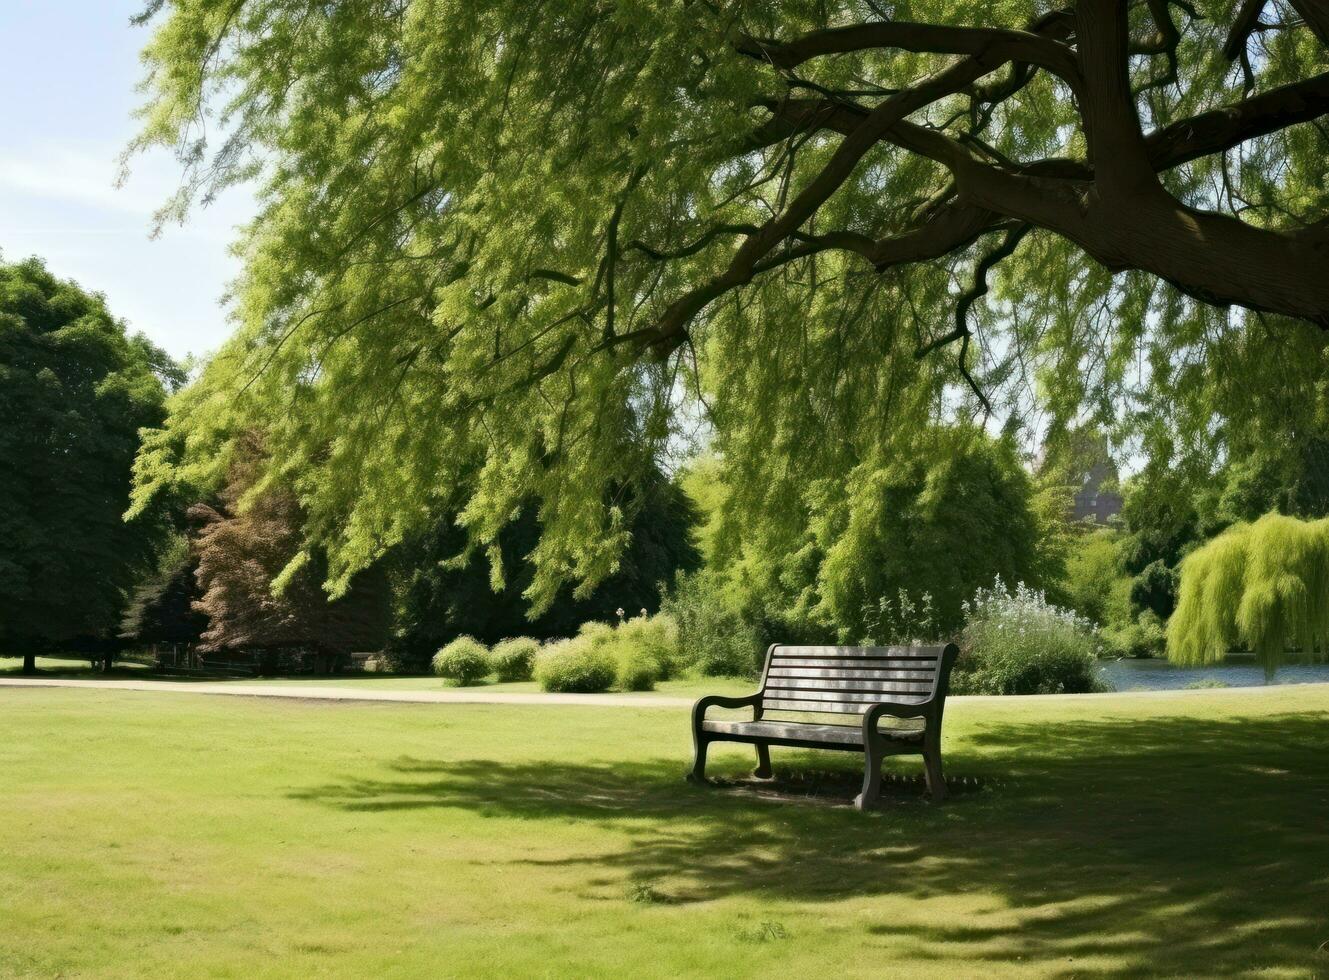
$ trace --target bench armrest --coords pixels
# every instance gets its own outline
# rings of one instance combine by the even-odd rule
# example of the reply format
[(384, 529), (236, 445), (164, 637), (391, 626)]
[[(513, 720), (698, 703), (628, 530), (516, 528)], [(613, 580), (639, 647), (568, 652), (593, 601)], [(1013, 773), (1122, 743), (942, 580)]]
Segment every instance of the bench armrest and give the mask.
[(925, 701), (913, 703), (879, 702), (868, 708), (863, 717), (863, 726), (865, 737), (870, 733), (876, 733), (878, 721), (884, 716), (906, 719), (920, 718), (930, 721), (934, 715), (936, 702), (934, 697)]
[(751, 706), (755, 708), (761, 702), (762, 692), (758, 691), (750, 695), (739, 697), (712, 695), (702, 697), (694, 704), (693, 713), (694, 724), (699, 725), (704, 718), (707, 710), (712, 707), (733, 708), (739, 708)]

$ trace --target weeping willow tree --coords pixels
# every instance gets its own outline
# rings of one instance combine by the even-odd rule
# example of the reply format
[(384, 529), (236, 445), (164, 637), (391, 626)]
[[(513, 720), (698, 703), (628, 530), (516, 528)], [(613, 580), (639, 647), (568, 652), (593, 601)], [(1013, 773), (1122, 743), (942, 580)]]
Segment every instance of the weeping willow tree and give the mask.
[(179, 155), (185, 178), (161, 220), (183, 219), (191, 206), (240, 181), (257, 180), (262, 208), (239, 242), (246, 266), (234, 291), (237, 332), (148, 442), (138, 464), (139, 507), (176, 483), (217, 486), (239, 431), (267, 432), (269, 478), (295, 486), (312, 536), (328, 548), (332, 590), (455, 499), (472, 548), (490, 548), (524, 501), (537, 500), (542, 531), (530, 593), (537, 610), (571, 579), (585, 591), (611, 572), (628, 536), (630, 489), (702, 419), (711, 432), (727, 488), (716, 548), (795, 549), (814, 513), (876, 505), (855, 489), (930, 448), (933, 423), (977, 419), (1013, 433), (1058, 433), (1087, 421), (1124, 427), (1154, 453), (1214, 466), (1261, 410), (1214, 421), (1235, 361), (1253, 375), (1281, 356), (1319, 384), (1329, 317), (1328, 22), (1319, 0), (1095, 0), (964, 0), (677, 0), (152, 0), (142, 133), (134, 149), (166, 145)]
[(1170, 659), (1184, 665), (1218, 663), (1238, 644), (1255, 652), (1268, 675), (1272, 675), (1284, 654), (1293, 650), (1324, 655), (1329, 651), (1329, 518), (1309, 522), (1271, 513), (1252, 523), (1237, 524), (1190, 554), (1182, 563), (1178, 606), (1168, 624), (1168, 651)]

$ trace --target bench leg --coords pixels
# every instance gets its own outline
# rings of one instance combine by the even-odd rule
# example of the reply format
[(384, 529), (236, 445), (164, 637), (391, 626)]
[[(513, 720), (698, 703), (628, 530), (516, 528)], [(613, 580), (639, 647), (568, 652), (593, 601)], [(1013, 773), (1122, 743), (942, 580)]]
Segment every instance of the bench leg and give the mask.
[(923, 755), (927, 787), (931, 798), (933, 802), (941, 802), (946, 798), (947, 792), (942, 769), (940, 746), (936, 744), (925, 744)]
[(705, 783), (705, 767), (707, 751), (709, 740), (702, 738), (700, 733), (694, 731), (694, 745), (695, 749), (693, 766), (686, 777), (688, 781), (697, 784)]
[(756, 778), (769, 779), (773, 777), (773, 772), (770, 759), (769, 746), (764, 743), (758, 743), (755, 745), (758, 762), (757, 768), (753, 771)]
[(878, 802), (881, 780), (881, 770), (882, 756), (877, 747), (874, 743), (870, 742), (865, 748), (865, 764), (864, 779), (861, 792), (854, 801), (855, 808), (861, 811), (872, 808)]

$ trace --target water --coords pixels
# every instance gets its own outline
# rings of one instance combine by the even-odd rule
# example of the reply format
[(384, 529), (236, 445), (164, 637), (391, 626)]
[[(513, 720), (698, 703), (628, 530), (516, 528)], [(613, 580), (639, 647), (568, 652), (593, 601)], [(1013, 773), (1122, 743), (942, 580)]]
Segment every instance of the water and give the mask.
[(1115, 691), (1148, 690), (1176, 690), (1196, 685), (1213, 686), (1217, 681), (1229, 687), (1242, 687), (1323, 682), (1329, 682), (1329, 664), (1291, 664), (1280, 666), (1272, 680), (1266, 681), (1263, 667), (1249, 663), (1235, 663), (1206, 667), (1177, 667), (1163, 660), (1129, 659), (1100, 663), (1100, 674)]

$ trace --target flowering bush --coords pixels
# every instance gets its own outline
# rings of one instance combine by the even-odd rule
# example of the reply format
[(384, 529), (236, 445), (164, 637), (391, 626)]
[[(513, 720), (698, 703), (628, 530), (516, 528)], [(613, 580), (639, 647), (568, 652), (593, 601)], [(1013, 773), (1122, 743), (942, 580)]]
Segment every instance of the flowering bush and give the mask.
[(979, 589), (972, 600), (962, 604), (965, 622), (961, 642), (962, 654), (955, 668), (951, 688), (955, 693), (1000, 694), (1084, 693), (1106, 689), (1098, 676), (1096, 664), (1099, 642), (1096, 628), (1089, 620), (1049, 602), (1043, 593), (1018, 583), (1013, 593), (998, 578), (991, 589)]

